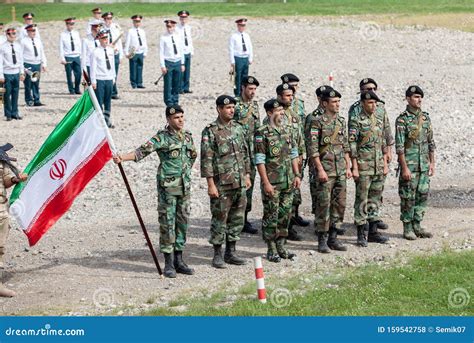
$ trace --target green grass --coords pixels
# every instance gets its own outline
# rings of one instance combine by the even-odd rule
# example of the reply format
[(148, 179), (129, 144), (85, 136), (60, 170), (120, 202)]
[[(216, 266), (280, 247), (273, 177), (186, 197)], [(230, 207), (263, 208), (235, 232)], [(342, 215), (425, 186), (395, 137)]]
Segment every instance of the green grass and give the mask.
[(212, 16), (286, 16), (305, 15), (309, 16), (332, 15), (395, 14), (424, 14), (457, 13), (474, 13), (474, 2), (470, 0), (355, 0), (288, 0), (287, 4), (275, 0), (273, 1), (250, 1), (246, 3), (237, 3), (237, 1), (229, 1), (229, 3), (158, 3), (154, 4), (148, 3), (127, 3), (105, 4), (96, 3), (80, 4), (51, 3), (45, 4), (0, 4), (0, 21), (8, 23), (11, 19), (11, 7), (15, 5), (16, 13), (16, 20), (21, 21), (21, 16), (24, 12), (31, 11), (35, 13), (37, 22), (56, 20), (61, 20), (68, 16), (74, 15), (78, 18), (87, 18), (91, 15), (90, 10), (97, 5), (101, 6), (104, 10), (110, 10), (120, 17), (127, 17), (139, 13), (148, 16), (174, 16), (179, 9), (185, 8), (189, 10), (193, 16), (207, 17)]
[[(406, 265), (392, 260), (390, 264), (396, 265), (388, 268), (375, 265), (354, 268), (338, 267), (331, 273), (324, 275), (317, 271), (307, 276), (298, 276), (284, 280), (266, 279), (268, 304), (261, 304), (256, 300), (254, 283), (242, 287), (235, 301), (225, 302), (229, 295), (224, 292), (212, 294), (210, 298), (179, 299), (169, 303), (170, 307), (185, 305), (188, 310), (181, 312), (174, 311), (169, 308), (158, 308), (142, 313), (146, 315), (242, 316), (330, 316), (403, 315), (470, 316), (474, 315), (473, 299), (465, 306), (458, 308), (451, 306), (447, 300), (452, 289), (461, 288), (467, 291), (470, 296), (474, 296), (474, 275), (473, 271), (474, 259), (474, 251), (459, 252), (444, 251), (435, 255), (413, 257)], [(280, 308), (276, 307), (270, 299), (272, 292), (275, 288), (287, 289), (291, 297), (290, 305)]]

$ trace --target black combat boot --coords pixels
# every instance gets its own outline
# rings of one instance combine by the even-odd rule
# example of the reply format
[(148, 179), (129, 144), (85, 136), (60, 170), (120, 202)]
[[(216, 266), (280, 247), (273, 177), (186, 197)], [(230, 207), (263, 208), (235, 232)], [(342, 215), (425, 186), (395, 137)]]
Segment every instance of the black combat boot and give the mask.
[(367, 224), (358, 225), (357, 228), (357, 245), (361, 246), (362, 247), (367, 247), (368, 245), (367, 237), (366, 233), (368, 230), (368, 224), (366, 223)]
[(388, 225), (381, 220), (378, 220), (374, 222), (377, 223), (377, 228), (382, 230), (386, 230), (390, 227)]
[(248, 221), (247, 217), (248, 213), (246, 211), (245, 217), (244, 226), (242, 230), (242, 232), (252, 234), (256, 234), (258, 233), (258, 229), (257, 229)]
[(318, 251), (321, 253), (330, 253), (330, 250), (327, 244), (328, 234), (327, 232), (318, 232)]
[(219, 269), (223, 269), (226, 268), (222, 254), (222, 249), (221, 245), (214, 245), (214, 258), (213, 256), (212, 266)]
[(303, 239), (297, 232), (293, 225), (291, 221), (290, 222), (288, 229), (288, 234), (287, 239), (293, 241), (302, 241)]
[(175, 251), (174, 254), (174, 266), (177, 273), (179, 273), (189, 275), (193, 275), (195, 270), (191, 268), (187, 266), (187, 265), (183, 260), (182, 255), (183, 257), (183, 252), (181, 251)]
[(344, 228), (339, 227), (335, 226), (337, 234), (338, 235), (344, 235), (346, 231), (346, 229)]
[(306, 220), (299, 215), (299, 206), (296, 206), (295, 208), (294, 215), (291, 219), (292, 224), (302, 227), (306, 227), (310, 225), (310, 221)]
[(268, 250), (267, 251), (267, 259), (268, 261), (277, 263), (281, 261), (281, 259), (277, 252), (276, 244), (275, 241), (267, 241)]
[(278, 237), (276, 241), (276, 246), (278, 254), (281, 258), (286, 259), (293, 259), (296, 255), (296, 254), (289, 252), (286, 248), (286, 238), (284, 237)]
[(164, 253), (165, 263), (164, 272), (164, 276), (168, 278), (176, 278), (176, 271), (174, 267), (173, 259), (173, 255), (170, 253)]
[(420, 238), (430, 238), (433, 236), (432, 233), (431, 233), (427, 231), (423, 228), (421, 226), (421, 222), (417, 221), (413, 221), (412, 224), (415, 235)]
[(377, 222), (369, 222), (369, 229), (368, 238), (368, 242), (372, 242), (381, 243), (381, 244), (386, 243), (389, 239), (389, 237), (385, 236), (384, 236), (378, 232), (377, 227)]
[(227, 241), (226, 246), (224, 257), (224, 261), (229, 264), (239, 265), (243, 265), (246, 264), (246, 261), (235, 254), (236, 248), (236, 241)]
[(347, 251), (347, 247), (342, 244), (337, 238), (337, 230), (335, 226), (331, 226), (329, 230), (329, 233), (327, 243), (328, 247), (332, 250), (345, 251)]

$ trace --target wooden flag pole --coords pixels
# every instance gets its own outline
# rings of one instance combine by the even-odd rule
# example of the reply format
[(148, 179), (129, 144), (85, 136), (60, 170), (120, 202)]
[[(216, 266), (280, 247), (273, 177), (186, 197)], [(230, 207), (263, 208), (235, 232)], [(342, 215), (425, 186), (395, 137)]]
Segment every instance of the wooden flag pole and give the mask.
[[(118, 166), (129, 195), (136, 214), (144, 235), (149, 249), (154, 261), (156, 267), (161, 278), (163, 278), (163, 274), (156, 254), (144, 223), (140, 212), (134, 196), (123, 168), (122, 163), (119, 163)], [(89, 87), (91, 86), (91, 82), (85, 70), (83, 70), (83, 75), (86, 82)]]

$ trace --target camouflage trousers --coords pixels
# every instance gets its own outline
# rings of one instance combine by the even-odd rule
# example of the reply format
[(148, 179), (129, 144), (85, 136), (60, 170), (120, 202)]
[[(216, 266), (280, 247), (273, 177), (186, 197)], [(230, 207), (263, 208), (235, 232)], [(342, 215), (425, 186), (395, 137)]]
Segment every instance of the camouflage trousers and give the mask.
[(280, 190), (275, 189), (274, 196), (267, 196), (263, 190), (263, 184), (262, 187), (263, 217), (262, 222), (262, 234), (265, 242), (276, 240), (279, 237), (288, 237), (288, 228), (292, 212), (292, 205), (294, 192), (291, 188)]
[[(292, 214), (295, 215), (296, 209), (298, 207), (301, 205), (302, 201), (301, 191), (300, 188), (297, 188), (293, 189), (293, 191), (294, 195), (293, 196), (292, 206), (293, 206), (292, 210)], [(304, 174), (303, 175), (304, 170), (302, 168), (301, 173), (301, 180), (303, 180)]]
[(321, 232), (325, 232), (329, 231), (329, 227), (332, 225), (338, 226), (343, 221), (346, 204), (346, 175), (330, 177), (326, 183), (317, 182), (316, 188), (317, 200), (315, 217), (316, 231)]
[(247, 201), (246, 208), (245, 212), (247, 213), (251, 211), (252, 207), (252, 200), (254, 187), (254, 183), (256, 175), (256, 169), (255, 165), (252, 164), (251, 167), (250, 178), (251, 182), (251, 186), (246, 192)]
[(413, 221), (422, 222), (426, 209), (430, 184), (430, 179), (427, 171), (423, 172), (411, 172), (411, 180), (407, 181), (403, 180), (401, 175), (399, 179), (399, 194), (401, 201), (401, 211), (400, 220), (404, 223), (408, 223)]
[(314, 214), (316, 213), (317, 197), (317, 174), (310, 169), (309, 174), (309, 184), (310, 192), (312, 203), (312, 213)]
[(7, 209), (7, 205), (5, 204), (0, 204), (0, 268), (3, 267), (3, 261), (4, 255), (6, 251), (6, 246), (7, 240), (9, 233), (9, 219)]
[(382, 202), (382, 195), (385, 178), (383, 175), (361, 175), (356, 183), (356, 193), (354, 205), (354, 221), (355, 225), (361, 225), (374, 221), (379, 220), (380, 210)]
[(188, 228), (188, 222), (190, 206), (190, 194), (182, 195), (172, 195), (166, 192), (163, 188), (159, 187), (158, 190), (158, 212), (160, 228), (160, 251), (163, 253), (170, 253), (174, 251), (183, 251), (186, 243), (186, 236)]
[(240, 238), (240, 234), (243, 228), (247, 197), (245, 187), (229, 190), (219, 190), (219, 198), (211, 198), (210, 203), (210, 207), (212, 216), (211, 223), (211, 235), (209, 242), (213, 245), (221, 245), (228, 241), (238, 241)]

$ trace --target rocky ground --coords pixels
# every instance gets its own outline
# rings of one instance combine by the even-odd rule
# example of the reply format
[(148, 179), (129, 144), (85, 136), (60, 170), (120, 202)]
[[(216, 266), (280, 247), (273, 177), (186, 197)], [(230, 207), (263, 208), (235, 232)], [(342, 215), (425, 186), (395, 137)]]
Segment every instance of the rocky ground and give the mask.
[[(357, 99), (358, 83), (363, 77), (372, 77), (379, 82), (379, 94), (384, 99), (392, 123), (405, 106), (404, 91), (411, 84), (418, 84), (425, 90), (424, 109), (431, 114), (437, 146), (437, 175), (431, 179), (432, 196), (424, 225), (436, 234), (433, 239), (408, 242), (402, 238), (396, 178), (393, 169), (387, 180), (384, 197), (384, 219), (389, 225), (390, 244), (384, 246), (372, 244), (364, 250), (355, 246), (355, 231), (352, 225), (353, 182), (349, 182), (348, 205), (345, 221), (350, 228), (343, 240), (349, 247), (348, 251), (323, 256), (315, 252), (314, 227), (300, 229), (306, 241), (290, 244), (290, 248), (298, 254), (296, 261), (277, 264), (264, 263), (266, 276), (276, 277), (312, 271), (317, 267), (344, 263), (349, 267), (375, 261), (379, 263), (414, 253), (435, 251), (447, 246), (469, 250), (473, 243), (473, 149), (470, 142), (474, 126), (472, 79), (474, 75), (473, 33), (418, 27), (381, 27), (376, 24), (344, 19), (301, 18), (250, 20), (249, 27), (255, 50), (255, 61), (250, 72), (259, 79), (258, 99), (260, 103), (273, 96), (281, 74), (291, 71), (301, 78), (300, 96), (305, 100), (308, 112), (316, 107), (314, 88), (326, 82), (330, 72), (334, 74), (336, 88), (342, 93), (342, 111), (346, 113), (351, 103)], [(158, 305), (166, 306), (171, 299), (184, 296), (203, 296), (222, 289), (232, 292), (255, 277), (250, 258), (266, 253), (261, 236), (244, 235), (238, 246), (243, 256), (249, 259), (249, 265), (218, 270), (211, 267), (212, 249), (207, 242), (210, 214), (205, 182), (199, 178), (199, 161), (194, 170), (193, 202), (186, 259), (196, 270), (195, 276), (179, 276), (175, 280), (159, 279), (117, 167), (111, 163), (91, 182), (69, 211), (35, 247), (29, 248), (24, 234), (13, 227), (9, 239), (4, 282), (19, 293), (14, 299), (0, 299), (0, 313), (8, 315), (23, 314), (71, 314), (134, 313), (140, 309)], [(195, 31), (195, 55), (192, 66), (192, 94), (182, 97), (181, 103), (186, 112), (187, 126), (199, 144), (201, 129), (215, 118), (214, 101), (217, 95), (233, 91), (228, 76), (227, 39), (234, 25), (230, 19), (193, 19)], [(14, 143), (20, 166), (25, 166), (51, 131), (78, 98), (67, 93), (63, 68), (59, 63), (57, 44), (62, 22), (41, 24), (41, 33), (46, 46), (49, 68), (41, 80), (42, 100), (48, 106), (40, 108), (25, 108), (22, 91), (20, 97), (20, 110), (25, 120), (0, 123), (1, 141)], [(165, 124), (161, 84), (157, 87), (152, 84), (159, 75), (157, 44), (162, 17), (144, 21), (151, 50), (145, 62), (145, 90), (132, 90), (128, 83), (128, 62), (123, 59), (118, 83), (121, 99), (113, 101), (112, 116), (116, 128), (111, 132), (117, 146), (122, 153), (134, 148), (146, 140)], [(158, 247), (157, 207), (155, 177), (158, 159), (154, 156), (138, 164), (128, 163), (125, 167), (153, 242)], [(257, 187), (251, 220), (259, 228), (262, 214), (260, 193)], [(302, 215), (311, 218), (308, 182), (304, 179)], [(84, 32), (85, 22), (78, 22), (78, 27)], [(128, 20), (119, 20), (123, 27), (128, 27)]]

